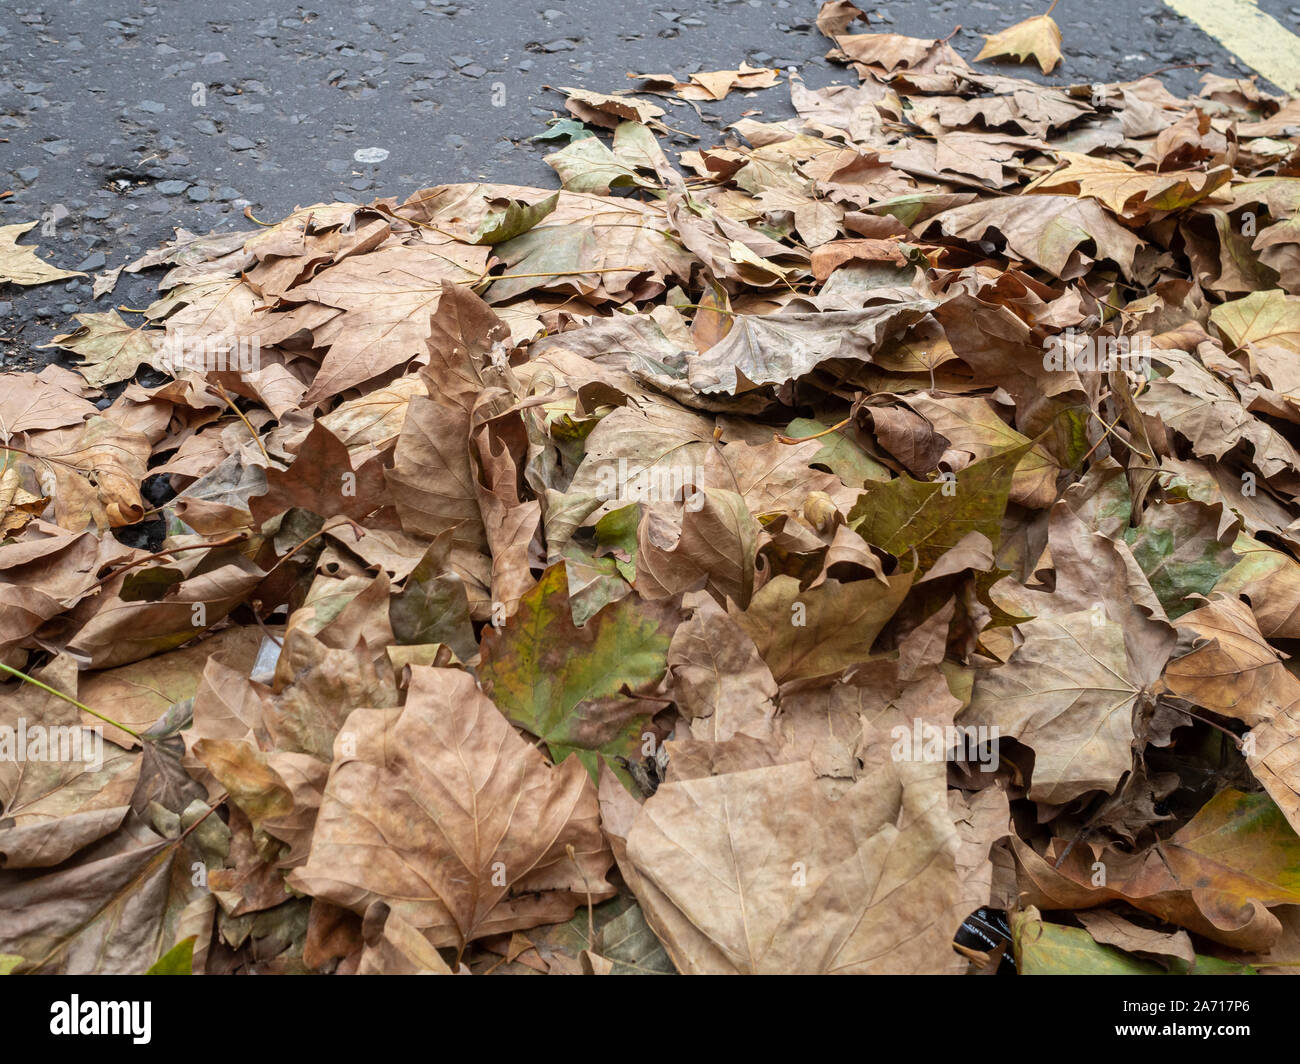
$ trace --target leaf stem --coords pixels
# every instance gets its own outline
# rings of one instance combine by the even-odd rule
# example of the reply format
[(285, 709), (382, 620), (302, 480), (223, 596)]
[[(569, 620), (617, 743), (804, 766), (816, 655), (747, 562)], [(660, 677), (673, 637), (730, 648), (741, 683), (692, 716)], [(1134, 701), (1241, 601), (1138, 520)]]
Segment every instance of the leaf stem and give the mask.
[(501, 279), (510, 279), (567, 276), (578, 276), (587, 274), (622, 273), (638, 273), (651, 272), (651, 268), (644, 266), (626, 266), (607, 268), (579, 269), (563, 271), (547, 271), (531, 273), (509, 273), (497, 275), (483, 274), (475, 282), (459, 282), (473, 285), (486, 281), (495, 281)]
[(269, 466), (271, 465), (271, 460), (259, 436), (245, 415), (236, 405), (225, 390), (222, 384), (218, 382), (211, 382), (220, 398), (222, 398), (234, 413), (243, 423), (248, 430), (253, 440)]
[(737, 312), (720, 306), (716, 306), (694, 303), (674, 303), (668, 305), (676, 309), (695, 309), (707, 311), (711, 311), (735, 317), (741, 316), (741, 312)]
[(95, 582), (89, 590), (102, 585), (115, 577), (154, 560), (169, 560), (171, 556), (183, 552), (225, 546), (245, 541), (251, 536), (249, 532), (235, 532), (214, 541), (172, 548), (151, 554), (131, 562), (121, 568), (109, 572)]
[(782, 434), (775, 434), (773, 439), (783, 444), (792, 445), (820, 438), (836, 432), (852, 421), (852, 414), (837, 423), (819, 432), (804, 437), (793, 437)]
[(81, 710), (115, 727), (142, 742), (144, 741), (140, 734), (126, 725), (122, 724), (82, 703), (68, 695), (53, 688), (25, 673), (0, 662), (0, 671), (8, 673), (71, 704)]
[(344, 518), (343, 520), (332, 525), (327, 525), (300, 542), (294, 547), (282, 558), (277, 561), (267, 575), (277, 569), (291, 558), (300, 550), (312, 541), (329, 532), (346, 525), (351, 525), (356, 533), (359, 539), (365, 536), (365, 529), (355, 521), (349, 518)]

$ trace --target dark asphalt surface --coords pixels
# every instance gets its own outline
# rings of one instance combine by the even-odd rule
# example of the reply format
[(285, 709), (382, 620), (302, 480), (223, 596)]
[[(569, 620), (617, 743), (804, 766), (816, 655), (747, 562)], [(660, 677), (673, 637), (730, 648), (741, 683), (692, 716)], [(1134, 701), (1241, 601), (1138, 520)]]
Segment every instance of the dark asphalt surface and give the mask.
[[(542, 156), (554, 148), (530, 142), (563, 107), (563, 98), (544, 86), (567, 84), (605, 92), (632, 87), (627, 72), (690, 72), (753, 65), (796, 67), (809, 87), (856, 80), (851, 70), (824, 60), (829, 43), (813, 25), (820, 0), (498, 0), (353, 2), (312, 0), (310, 6), (263, 0), (0, 0), (0, 139), (0, 193), (0, 225), (53, 220), (53, 236), (34, 230), (24, 238), (59, 266), (95, 274), (130, 261), (181, 226), (194, 231), (250, 229), (243, 208), (268, 222), (311, 202), (397, 196), (437, 183), (476, 180), (555, 186)], [(1211, 38), (1158, 2), (1062, 0), (1052, 15), (1063, 29), (1065, 61), (1047, 81), (1066, 83), (1125, 80), (1171, 65), (1202, 62), (1219, 74), (1241, 74), (1244, 69)], [(34, 349), (70, 326), (71, 313), (150, 303), (157, 274), (123, 275), (115, 291), (94, 302), (89, 278), (31, 288), (0, 286), (0, 369), (25, 368), (51, 360), (52, 353)], [(876, 6), (860, 1), (877, 30), (933, 38), (959, 30), (951, 43), (969, 60), (988, 34), (1045, 9), (1045, 2), (894, 1)], [(766, 121), (793, 116), (784, 85), (693, 108), (667, 104), (667, 123), (714, 141), (723, 126), (750, 110)], [(1264, 0), (1260, 6), (1286, 26), (1300, 30), (1300, 7)], [(1181, 69), (1163, 75), (1174, 92), (1192, 92), (1202, 71)], [(380, 164), (357, 163), (354, 154), (370, 147), (389, 152)], [(996, 67), (1021, 76), (1037, 76), (1035, 66)], [(684, 150), (694, 144), (683, 137), (669, 147)]]

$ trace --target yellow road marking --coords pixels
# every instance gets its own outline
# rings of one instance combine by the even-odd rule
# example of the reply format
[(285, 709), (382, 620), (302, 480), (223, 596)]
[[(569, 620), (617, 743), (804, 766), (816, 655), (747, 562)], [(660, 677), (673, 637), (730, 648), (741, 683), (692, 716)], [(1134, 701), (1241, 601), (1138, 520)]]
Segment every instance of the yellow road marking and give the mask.
[(1300, 39), (1268, 14), (1259, 10), (1255, 0), (1164, 0), (1165, 5), (1194, 22), (1245, 64), (1288, 93), (1300, 92)]

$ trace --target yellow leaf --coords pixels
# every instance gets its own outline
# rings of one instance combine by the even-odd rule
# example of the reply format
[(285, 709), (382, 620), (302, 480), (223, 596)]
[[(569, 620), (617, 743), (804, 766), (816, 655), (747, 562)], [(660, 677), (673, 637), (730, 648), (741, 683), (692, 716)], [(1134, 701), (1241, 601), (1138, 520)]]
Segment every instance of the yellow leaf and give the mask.
[(1049, 15), (1045, 14), (1027, 19), (993, 35), (986, 35), (986, 44), (976, 57), (976, 61), (997, 57), (1014, 56), (1020, 63), (1031, 57), (1037, 61), (1043, 73), (1050, 73), (1063, 57), (1060, 49), (1061, 35), (1058, 25)]
[(38, 224), (34, 221), (29, 223), (0, 226), (0, 284), (9, 283), (27, 286), (43, 284), (68, 278), (87, 275), (76, 271), (68, 271), (53, 266), (38, 257), (34, 246), (18, 246), (17, 238)]
[(1134, 217), (1155, 211), (1177, 211), (1203, 199), (1228, 181), (1232, 173), (1229, 166), (1219, 166), (1207, 171), (1179, 170), (1160, 173), (1137, 170), (1122, 161), (1095, 158), (1081, 153), (1062, 151), (1056, 154), (1065, 166), (1032, 184), (1026, 191), (1046, 190), (1095, 198), (1116, 214), (1125, 217)]

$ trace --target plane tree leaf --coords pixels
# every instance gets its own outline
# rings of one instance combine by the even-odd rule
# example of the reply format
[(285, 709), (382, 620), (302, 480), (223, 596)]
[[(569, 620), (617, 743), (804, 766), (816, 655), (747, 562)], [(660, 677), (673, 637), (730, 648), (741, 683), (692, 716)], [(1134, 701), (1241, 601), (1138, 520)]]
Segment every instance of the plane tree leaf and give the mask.
[(38, 257), (36, 247), (18, 245), (17, 241), (20, 236), (36, 226), (38, 222), (0, 226), (0, 282), (29, 286), (43, 284), (72, 277), (85, 276), (82, 272), (64, 270), (53, 266)]
[[(1268, 794), (1247, 794), (1228, 787), (1206, 803), (1192, 819), (1157, 850), (1130, 855), (1111, 847), (1096, 855), (1063, 854), (1065, 843), (1057, 841), (1046, 859), (1019, 841), (1013, 841), (1024, 901), (1043, 910), (1089, 908), (1117, 900), (1212, 940), (1241, 950), (1266, 949), (1281, 934), (1281, 923), (1267, 906), (1293, 905), (1300, 896), (1300, 839)], [(1094, 858), (1106, 868), (1105, 883), (1094, 883)]]
[(1065, 165), (1038, 182), (1035, 187), (1055, 190), (1074, 189), (1078, 195), (1095, 198), (1118, 216), (1133, 216), (1142, 211), (1176, 211), (1191, 205), (1211, 194), (1231, 177), (1229, 167), (1218, 167), (1209, 171), (1141, 171), (1116, 160), (1100, 159), (1074, 152), (1059, 152), (1058, 157)]
[[(637, 74), (638, 84), (560, 88), (569, 118), (536, 121), (553, 172), (541, 188), (478, 179), (304, 206), (241, 231), (185, 232), (94, 279), (97, 297), (126, 272), (159, 271), (141, 316), (69, 305), (60, 365), (0, 375), (0, 971), (456, 974), (727, 972), (987, 972), (1004, 912), (1022, 971), (1281, 971), (1300, 963), (1300, 667), (1300, 349), (1299, 104), (1215, 74), (1189, 99), (1152, 78), (1064, 88), (967, 62), (944, 40), (884, 31), (850, 0), (825, 0), (813, 23), (857, 82), (809, 88), (792, 72), (756, 67)], [(1061, 34), (1050, 9), (989, 36), (979, 55), (1061, 68)], [(796, 122), (739, 105), (725, 135), (692, 141), (667, 108), (713, 124), (717, 103), (788, 81)], [(24, 224), (0, 227), (0, 285), (82, 280), (49, 264)], [(63, 756), (64, 740), (103, 736), (102, 760)]]
[(1152, 975), (1185, 974), (1204, 975), (1255, 974), (1255, 970), (1248, 965), (1230, 963), (1210, 956), (1195, 955), (1192, 967), (1174, 970), (1097, 941), (1085, 930), (1044, 921), (1036, 909), (1032, 907), (1012, 916), (1011, 927), (1018, 975)]
[(1017, 738), (1036, 752), (1030, 793), (1032, 800), (1062, 804), (1090, 790), (1112, 791), (1132, 763), (1133, 715), (1140, 688), (1127, 674), (1122, 627), (1089, 611), (1048, 618), (1039, 618), (1019, 626), (1024, 640), (1004, 666), (976, 679), (965, 721), (997, 728), (999, 735)]
[(475, 938), (567, 919), (578, 906), (613, 895), (603, 876), (612, 861), (599, 831), (595, 787), (577, 759), (553, 767), (516, 732), (466, 672), (414, 665), (408, 699), (401, 708), (354, 710), (345, 726), (355, 741), (356, 755), (336, 758), (327, 782), (308, 862), (289, 877), (295, 888), (361, 914), (379, 900), (436, 946), (462, 950)]
[(996, 545), (1000, 537), (1000, 528), (1017, 467), (1032, 448), (1028, 441), (972, 463), (958, 472), (933, 481), (918, 481), (904, 475), (882, 483), (870, 483), (848, 514), (848, 524), (870, 544), (886, 550), (908, 565), (915, 554), (918, 571), (923, 572), (971, 532), (979, 532)]
[(1211, 320), (1233, 346), (1277, 344), (1294, 352), (1300, 352), (1300, 296), (1290, 295), (1276, 289), (1255, 292), (1242, 298), (1216, 306), (1211, 312)]
[(173, 825), (174, 836), (164, 837), (140, 821), (129, 821), (125, 827), (83, 855), (80, 861), (55, 867), (34, 878), (19, 871), (0, 870), (0, 898), (8, 915), (0, 931), (0, 952), (16, 954), (26, 959), (17, 971), (27, 973), (141, 974), (172, 945), (183, 910), (207, 891), (192, 882), (192, 862), (202, 860), (202, 826), (210, 814), (200, 802)]
[(994, 34), (985, 36), (985, 44), (975, 58), (977, 62), (985, 59), (1011, 56), (1022, 62), (1028, 59), (1036, 60), (1043, 74), (1050, 73), (1061, 60), (1061, 34), (1058, 24), (1048, 15), (1044, 14), (1027, 19)]
[(90, 384), (100, 387), (132, 378), (143, 364), (157, 364), (163, 334), (157, 330), (146, 329), (143, 325), (132, 327), (123, 320), (115, 309), (107, 312), (76, 315), (80, 327), (70, 333), (58, 335), (46, 347), (60, 347), (83, 356), (80, 372)]
[(554, 759), (560, 763), (572, 752), (594, 774), (598, 758), (635, 757), (643, 742), (642, 733), (655, 706), (636, 697), (636, 693), (657, 683), (664, 674), (672, 631), (672, 610), (630, 595), (604, 607), (580, 628), (574, 624), (570, 610), (566, 566), (561, 564), (549, 568), (535, 588), (521, 599), (517, 613), (502, 628), (485, 630), (481, 646), (482, 661), (479, 671), (485, 690), (509, 720), (546, 741)]
[(632, 888), (677, 968), (687, 974), (946, 972), (954, 969), (948, 929), (933, 921), (958, 890), (953, 845), (955, 830), (944, 805), (935, 805), (924, 783), (884, 772), (863, 779), (835, 802), (825, 796), (808, 761), (664, 784), (646, 803), (627, 836), (628, 859), (635, 871)]

